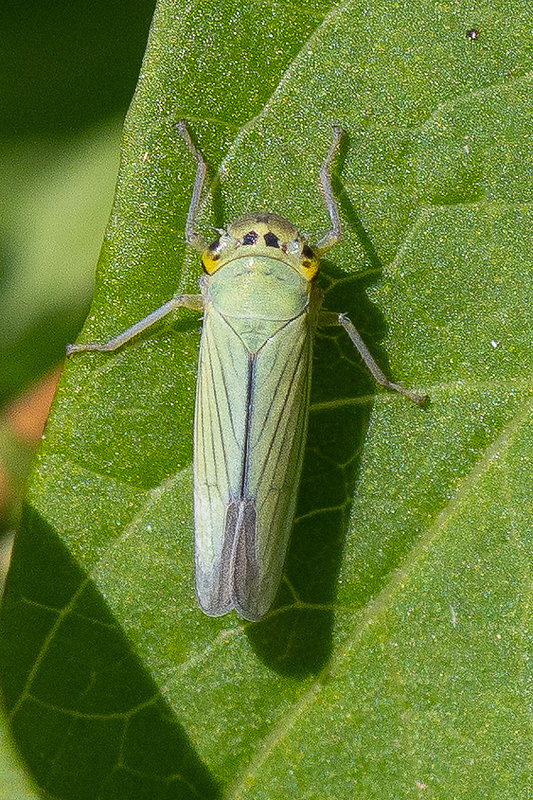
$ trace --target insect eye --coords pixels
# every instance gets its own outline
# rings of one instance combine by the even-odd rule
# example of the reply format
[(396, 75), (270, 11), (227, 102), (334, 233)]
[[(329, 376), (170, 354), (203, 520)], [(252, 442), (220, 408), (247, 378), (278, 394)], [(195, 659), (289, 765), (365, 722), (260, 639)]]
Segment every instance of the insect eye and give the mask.
[(252, 245), (256, 244), (258, 238), (258, 234), (254, 231), (252, 230), (243, 236), (242, 241), (242, 245)]
[(272, 247), (279, 248), (280, 246), (278, 237), (272, 232), (269, 232), (264, 235), (264, 242), (267, 247)]
[(291, 255), (298, 255), (300, 248), (300, 244), (297, 238), (286, 243), (286, 247), (285, 252)]
[(217, 238), (215, 241), (210, 244), (208, 248), (211, 253), (213, 253), (219, 250), (220, 246), (220, 238)]

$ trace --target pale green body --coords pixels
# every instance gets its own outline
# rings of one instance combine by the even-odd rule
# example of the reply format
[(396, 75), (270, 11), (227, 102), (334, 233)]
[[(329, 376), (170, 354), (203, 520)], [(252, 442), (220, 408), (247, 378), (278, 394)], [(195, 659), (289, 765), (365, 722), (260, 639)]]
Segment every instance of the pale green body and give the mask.
[(309, 401), (313, 340), (321, 299), (315, 285), (282, 260), (261, 255), (233, 259), (211, 275), (203, 276), (204, 322), (200, 349), (195, 421), (194, 476), (196, 590), (201, 608), (209, 614), (222, 614), (234, 608), (246, 619), (260, 619), (270, 608), (278, 587), (293, 518), (305, 444)]
[(334, 125), (332, 144), (318, 174), (331, 225), (313, 249), (291, 223), (273, 213), (259, 212), (236, 219), (209, 247), (193, 229), (207, 167), (182, 121), (177, 126), (198, 166), (185, 229), (186, 241), (202, 253), (201, 295), (177, 295), (123, 332), (104, 343), (68, 345), (67, 355), (90, 350), (113, 352), (179, 306), (203, 311), (204, 321), (200, 348), (196, 403), (194, 448), (195, 579), (198, 602), (205, 613), (215, 617), (234, 609), (245, 619), (258, 620), (268, 612), (278, 589), (294, 514), (306, 437), (309, 403), (313, 341), (319, 315), (322, 324), (343, 326), (377, 382), (422, 405), (424, 398), (388, 380), (375, 362), (356, 329), (345, 315), (320, 311), (321, 295), (315, 284), (319, 257), (340, 239), (340, 220), (330, 181), (331, 162), (342, 138), (342, 130)]

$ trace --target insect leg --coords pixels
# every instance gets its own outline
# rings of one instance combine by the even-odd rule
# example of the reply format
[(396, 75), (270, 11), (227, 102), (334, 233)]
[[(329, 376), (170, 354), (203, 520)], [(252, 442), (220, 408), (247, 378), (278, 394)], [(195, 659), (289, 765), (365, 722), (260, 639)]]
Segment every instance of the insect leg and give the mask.
[(314, 249), (319, 256), (328, 250), (340, 240), (341, 236), (341, 229), (340, 220), (337, 203), (332, 190), (331, 181), (331, 172), (333, 159), (339, 147), (344, 131), (339, 126), (333, 125), (333, 139), (328, 153), (325, 158), (319, 171), (319, 183), (325, 202), (326, 207), (331, 221), (332, 228), (325, 233), (319, 241)]
[(184, 307), (198, 311), (203, 311), (203, 301), (201, 295), (176, 295), (163, 305), (156, 309), (133, 325), (108, 341), (103, 343), (69, 344), (66, 349), (66, 353), (67, 357), (77, 352), (93, 351), (104, 352), (113, 352), (155, 323), (172, 311), (180, 307)]
[(177, 122), (175, 126), (183, 138), (191, 154), (197, 162), (197, 166), (193, 190), (189, 206), (185, 227), (185, 242), (200, 252), (203, 252), (207, 246), (200, 235), (194, 229), (195, 223), (199, 208), (201, 194), (207, 170), (207, 166), (201, 154), (192, 141), (184, 120), (183, 119)]
[(320, 313), (320, 323), (327, 325), (341, 325), (345, 330), (360, 354), (365, 364), (375, 381), (380, 385), (404, 395), (416, 404), (420, 406), (424, 404), (428, 396), (423, 396), (409, 390), (399, 384), (389, 381), (377, 364), (359, 333), (351, 321), (345, 314), (322, 311)]

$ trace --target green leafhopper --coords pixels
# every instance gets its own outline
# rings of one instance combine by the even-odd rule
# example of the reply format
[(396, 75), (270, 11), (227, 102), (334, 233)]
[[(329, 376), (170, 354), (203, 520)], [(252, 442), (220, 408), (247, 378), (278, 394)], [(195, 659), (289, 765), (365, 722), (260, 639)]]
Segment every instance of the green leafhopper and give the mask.
[(315, 281), (321, 255), (340, 240), (340, 218), (331, 185), (331, 166), (344, 131), (334, 126), (332, 143), (318, 176), (332, 228), (312, 247), (291, 223), (273, 213), (252, 213), (235, 220), (208, 246), (194, 229), (207, 167), (182, 120), (177, 126), (198, 166), (185, 227), (186, 242), (202, 254), (203, 274), (198, 295), (178, 295), (107, 343), (68, 345), (67, 355), (88, 350), (112, 352), (176, 308), (186, 307), (203, 313), (195, 409), (193, 470), (194, 474), (195, 580), (198, 603), (207, 616), (220, 616), (234, 609), (243, 619), (260, 620), (270, 609), (279, 586), (293, 519), (307, 433), (314, 333), (318, 324), (343, 326), (376, 381), (421, 405), (425, 399), (397, 384), (391, 383), (379, 368), (350, 320), (344, 315), (321, 310), (322, 294)]

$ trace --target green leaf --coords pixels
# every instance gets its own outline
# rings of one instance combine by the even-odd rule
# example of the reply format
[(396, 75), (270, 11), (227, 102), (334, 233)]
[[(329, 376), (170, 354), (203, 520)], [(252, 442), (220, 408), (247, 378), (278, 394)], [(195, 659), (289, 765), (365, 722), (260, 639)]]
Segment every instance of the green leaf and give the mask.
[(64, 339), (86, 312), (94, 261), (101, 245), (102, 235), (110, 209), (116, 175), (120, 129), (116, 119), (79, 136), (67, 147), (62, 143), (16, 141), (16, 145), (0, 147), (0, 168), (3, 178), (0, 194), (2, 269), (0, 277), (0, 405), (14, 397), (59, 360), (64, 352)]
[[(507, 4), (478, 2), (474, 16), (461, 4), (384, 2), (337, 6), (236, 3), (159, 3), (136, 97), (128, 117), (115, 205), (99, 265), (94, 305), (81, 341), (103, 340), (125, 328), (178, 291), (195, 290), (199, 270), (196, 256), (184, 252), (183, 231), (195, 167), (173, 124), (184, 116), (215, 175), (214, 200), (208, 194), (200, 222), (204, 232), (249, 210), (275, 210), (312, 234), (328, 222), (317, 187), (317, 173), (336, 121), (349, 132), (337, 169), (345, 237), (323, 268), (327, 308), (348, 312), (389, 375), (432, 397), (426, 410), (374, 389), (343, 331), (318, 334), (308, 448), (284, 583), (274, 612), (261, 623), (245, 624), (233, 615), (210, 620), (197, 609), (193, 591), (191, 431), (199, 323), (188, 311), (162, 323), (113, 355), (81, 354), (68, 365), (33, 475), (23, 527), (15, 545), (2, 611), (0, 666), (5, 703), (22, 752), (41, 788), (60, 798), (402, 798), (426, 787), (428, 797), (518, 797), (531, 791), (529, 718), (531, 651), (529, 627), (533, 448), (531, 442), (531, 205), (532, 121), (530, 3)], [(481, 30), (476, 42), (465, 35), (472, 26)]]

